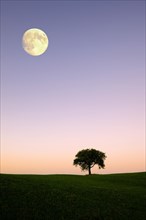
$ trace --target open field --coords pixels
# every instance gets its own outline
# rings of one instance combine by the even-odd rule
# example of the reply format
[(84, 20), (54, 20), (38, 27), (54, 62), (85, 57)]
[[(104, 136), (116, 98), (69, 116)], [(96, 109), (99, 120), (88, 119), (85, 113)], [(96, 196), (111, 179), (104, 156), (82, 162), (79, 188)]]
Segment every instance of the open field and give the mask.
[(0, 198), (1, 214), (0, 216), (2, 220), (28, 220), (32, 219), (37, 220), (146, 220), (146, 213), (145, 209), (146, 205), (146, 173), (141, 173), (118, 174), (102, 175), (81, 176), (75, 175), (18, 175), (0, 174)]

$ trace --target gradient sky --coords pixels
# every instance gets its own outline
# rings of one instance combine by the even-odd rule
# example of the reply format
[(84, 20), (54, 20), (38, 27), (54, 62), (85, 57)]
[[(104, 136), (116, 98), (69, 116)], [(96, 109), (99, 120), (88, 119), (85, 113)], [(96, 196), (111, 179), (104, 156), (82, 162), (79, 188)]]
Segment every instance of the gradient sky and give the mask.
[[(145, 1), (139, 1), (34, 1), (12, 1), (1, 1), (1, 93), (1, 173), (32, 173), (47, 174), (58, 173), (83, 174), (80, 169), (73, 166), (73, 159), (79, 150), (87, 148), (94, 148), (105, 152), (107, 156), (105, 163), (106, 168), (99, 171), (97, 167), (92, 170), (95, 173), (137, 172), (145, 170), (145, 82)], [(39, 28), (45, 31), (49, 38), (49, 48), (42, 56), (34, 57), (29, 55), (22, 49), (22, 35), (28, 28)]]

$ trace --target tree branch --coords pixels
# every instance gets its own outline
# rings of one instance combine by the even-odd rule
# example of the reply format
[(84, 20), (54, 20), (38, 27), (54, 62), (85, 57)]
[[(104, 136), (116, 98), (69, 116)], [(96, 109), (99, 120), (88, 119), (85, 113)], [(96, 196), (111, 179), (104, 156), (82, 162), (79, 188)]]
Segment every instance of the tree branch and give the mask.
[(95, 163), (91, 166), (91, 168), (94, 167)]

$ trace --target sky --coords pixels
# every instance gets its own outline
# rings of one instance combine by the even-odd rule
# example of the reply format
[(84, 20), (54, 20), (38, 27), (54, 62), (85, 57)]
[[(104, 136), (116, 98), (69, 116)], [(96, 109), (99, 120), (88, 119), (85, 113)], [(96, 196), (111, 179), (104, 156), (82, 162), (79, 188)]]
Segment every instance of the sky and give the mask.
[[(94, 148), (105, 153), (107, 157), (105, 161), (105, 169), (99, 170), (97, 166), (93, 169), (93, 173), (105, 174), (112, 173), (139, 172), (145, 171), (145, 1), (38, 1), (1, 1), (1, 173), (63, 174), (86, 174), (86, 172), (81, 172), (80, 167), (73, 166), (73, 161), (78, 151), (87, 148)], [(40, 28), (49, 36), (49, 47), (43, 55), (35, 57), (26, 53), (22, 46), (22, 37), (25, 31), (30, 28)]]

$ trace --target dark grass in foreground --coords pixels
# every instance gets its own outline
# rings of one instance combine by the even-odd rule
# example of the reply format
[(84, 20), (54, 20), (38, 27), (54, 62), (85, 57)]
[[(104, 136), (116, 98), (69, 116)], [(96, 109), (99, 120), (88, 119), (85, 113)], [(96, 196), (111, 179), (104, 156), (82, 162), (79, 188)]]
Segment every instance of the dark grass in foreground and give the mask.
[(95, 175), (89, 176), (63, 175), (14, 175), (0, 174), (0, 197), (1, 215), (0, 213), (1, 220), (27, 220), (31, 219), (38, 220), (146, 220), (146, 173), (132, 173), (128, 174)]

